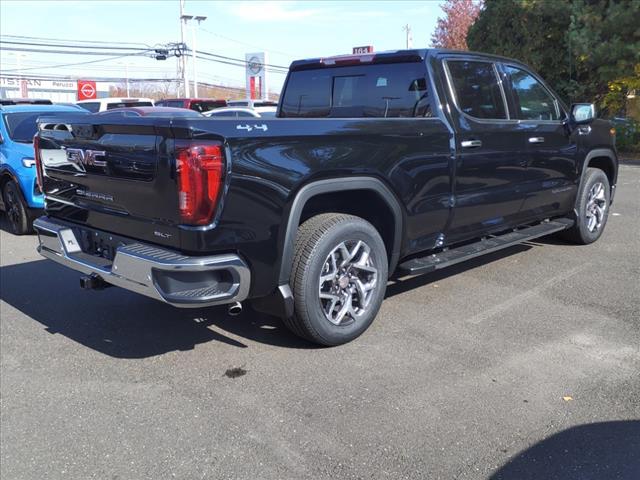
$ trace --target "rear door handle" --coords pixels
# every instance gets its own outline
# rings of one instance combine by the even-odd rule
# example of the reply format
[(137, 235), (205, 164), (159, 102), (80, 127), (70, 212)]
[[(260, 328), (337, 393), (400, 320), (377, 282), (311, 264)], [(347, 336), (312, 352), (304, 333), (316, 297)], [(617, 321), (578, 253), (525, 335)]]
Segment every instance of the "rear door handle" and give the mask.
[(477, 148), (482, 146), (482, 142), (479, 140), (466, 140), (461, 142), (461, 147), (464, 148)]
[(544, 143), (545, 140), (544, 137), (530, 137), (528, 140), (528, 142), (532, 144), (539, 143)]

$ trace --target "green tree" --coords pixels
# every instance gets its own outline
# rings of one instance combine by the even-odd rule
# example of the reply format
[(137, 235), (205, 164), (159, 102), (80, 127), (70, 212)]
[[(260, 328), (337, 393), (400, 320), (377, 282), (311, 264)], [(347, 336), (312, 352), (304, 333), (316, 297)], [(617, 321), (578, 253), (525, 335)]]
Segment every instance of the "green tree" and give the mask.
[(638, 79), (640, 58), (640, 0), (485, 0), (484, 7), (475, 23), (469, 30), (467, 41), (470, 49), (512, 57), (525, 62), (542, 75), (557, 92), (567, 101), (594, 101), (611, 114), (623, 112), (627, 93), (633, 89)]

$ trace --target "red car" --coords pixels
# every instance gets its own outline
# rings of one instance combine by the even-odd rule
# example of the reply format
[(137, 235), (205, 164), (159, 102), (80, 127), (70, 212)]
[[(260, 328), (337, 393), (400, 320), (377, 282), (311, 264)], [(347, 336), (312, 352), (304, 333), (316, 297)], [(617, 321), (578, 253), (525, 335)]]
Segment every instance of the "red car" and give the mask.
[(223, 99), (190, 98), (178, 98), (174, 99), (165, 99), (155, 102), (155, 106), (183, 108), (193, 110), (202, 113), (221, 107), (227, 106), (227, 101)]
[(203, 117), (203, 115), (195, 111), (181, 108), (165, 107), (148, 107), (128, 107), (112, 109), (107, 111), (96, 113), (96, 115), (105, 116), (114, 116), (116, 115), (128, 117), (148, 116), (163, 117)]

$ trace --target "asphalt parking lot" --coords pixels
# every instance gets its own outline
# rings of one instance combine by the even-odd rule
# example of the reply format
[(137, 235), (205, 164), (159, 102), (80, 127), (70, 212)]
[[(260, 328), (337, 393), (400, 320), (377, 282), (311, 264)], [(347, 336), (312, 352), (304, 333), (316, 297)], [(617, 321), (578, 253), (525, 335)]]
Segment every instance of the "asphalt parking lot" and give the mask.
[(604, 237), (593, 246), (577, 247), (550, 238), (510, 249), (439, 273), (391, 285), (379, 316), (369, 332), (348, 346), (319, 350), (291, 335), (277, 320), (246, 309), (240, 317), (228, 317), (224, 308), (182, 311), (116, 288), (95, 292), (81, 291), (77, 274), (41, 258), (35, 253), (36, 238), (1, 233), (1, 358), (1, 478), (6, 479), (320, 479), (324, 478), (509, 479), (640, 479), (640, 163), (622, 165), (617, 195)]

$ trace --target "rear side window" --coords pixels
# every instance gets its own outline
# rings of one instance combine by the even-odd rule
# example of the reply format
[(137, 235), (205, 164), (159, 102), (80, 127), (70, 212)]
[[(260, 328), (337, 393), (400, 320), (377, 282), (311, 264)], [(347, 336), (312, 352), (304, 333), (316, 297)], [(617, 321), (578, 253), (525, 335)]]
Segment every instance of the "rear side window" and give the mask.
[(93, 113), (95, 113), (99, 111), (100, 107), (100, 103), (98, 102), (89, 102), (85, 103), (81, 103), (77, 104), (79, 106)]
[(509, 74), (511, 87), (514, 95), (516, 114), (518, 119), (531, 120), (559, 120), (560, 116), (558, 111), (556, 102), (544, 86), (534, 77), (523, 69), (511, 66), (505, 66), (506, 72)]
[(505, 105), (498, 79), (493, 63), (489, 62), (474, 61), (448, 60), (447, 64), (454, 90), (458, 106), (466, 115), (482, 119), (507, 119)]
[(417, 117), (432, 116), (429, 92), (427, 86), (425, 66), (421, 63), (406, 63), (400, 64), (349, 66), (297, 71), (291, 72), (282, 102), (281, 117), (322, 117), (345, 118), (372, 117)]

